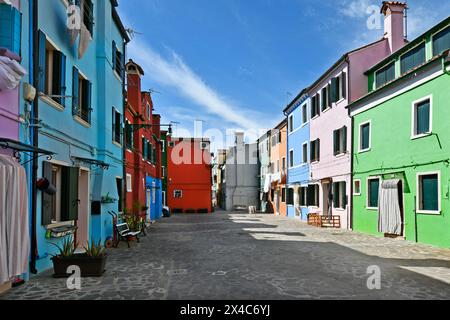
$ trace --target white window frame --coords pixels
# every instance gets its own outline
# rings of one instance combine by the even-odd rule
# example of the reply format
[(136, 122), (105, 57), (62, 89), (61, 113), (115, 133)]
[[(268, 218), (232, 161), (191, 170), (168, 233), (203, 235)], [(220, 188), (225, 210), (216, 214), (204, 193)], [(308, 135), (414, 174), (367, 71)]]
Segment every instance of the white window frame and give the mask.
[[(380, 189), (382, 181), (381, 176), (370, 176), (372, 177), (368, 177), (366, 183), (367, 181), (366, 196), (366, 206), (367, 210), (377, 210), (377, 212), (379, 208), (379, 204), (378, 203), (377, 207), (370, 207), (370, 181), (375, 180), (379, 180), (379, 189)], [(379, 198), (380, 194), (380, 192), (378, 195)]]
[[(442, 201), (441, 197), (442, 193), (441, 180), (441, 172), (439, 171), (433, 171), (429, 172), (423, 172), (417, 173), (416, 180), (416, 204), (417, 212), (418, 214), (437, 215), (441, 215), (442, 211)], [(420, 181), (420, 177), (424, 176), (428, 176), (426, 175), (437, 175), (438, 179), (438, 211), (422, 210), (420, 208), (421, 198)]]
[[(411, 138), (412, 140), (430, 136), (432, 134), (433, 130), (433, 96), (432, 94), (412, 102), (412, 115)], [(428, 133), (422, 134), (416, 134), (417, 128), (416, 124), (417, 114), (417, 105), (423, 102), (427, 101), (428, 99), (430, 102), (430, 121), (429, 125), (430, 129)]]
[[(356, 196), (361, 196), (362, 192), (362, 183), (361, 179), (354, 179), (353, 182), (353, 195)], [(356, 192), (356, 183), (359, 182), (359, 192), (360, 193)]]
[[(358, 134), (359, 138), (358, 141), (359, 139), (358, 147), (359, 153), (362, 153), (370, 151), (372, 147), (372, 121), (370, 120), (367, 121), (362, 123), (359, 126)], [(362, 149), (362, 127), (368, 124), (369, 124), (369, 147), (366, 149)]]
[[(309, 162), (309, 157), (310, 159), (309, 155), (308, 148), (309, 143), (308, 142), (304, 142), (302, 145), (302, 163), (303, 165), (307, 165)], [(306, 162), (304, 161), (305, 159), (305, 145), (306, 147)]]
[(129, 193), (133, 192), (132, 183), (132, 175), (130, 174), (126, 174), (126, 180), (127, 188), (127, 192)]
[(295, 160), (294, 155), (294, 149), (290, 149), (289, 152), (289, 164), (288, 162), (289, 169), (293, 168), (295, 163), (294, 160)]
[[(301, 110), (302, 116), (301, 114), (302, 118), (302, 126), (303, 126), (307, 125), (309, 121), (308, 104), (309, 103), (306, 103), (302, 105)], [(304, 119), (304, 115), (306, 115), (305, 119), (307, 120), (303, 121)]]
[[(174, 190), (174, 191), (173, 195), (174, 199), (182, 199), (183, 197), (183, 191), (181, 190)], [(180, 193), (180, 197), (175, 196), (177, 195), (175, 194)]]

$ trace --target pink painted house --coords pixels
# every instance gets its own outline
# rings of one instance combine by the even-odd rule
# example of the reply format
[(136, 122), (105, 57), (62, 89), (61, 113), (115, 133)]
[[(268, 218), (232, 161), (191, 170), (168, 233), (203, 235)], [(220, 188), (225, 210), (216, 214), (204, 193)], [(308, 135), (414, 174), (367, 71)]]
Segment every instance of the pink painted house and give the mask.
[(385, 21), (385, 33), (383, 38), (378, 41), (352, 51), (345, 54), (309, 88), (309, 95), (311, 99), (311, 117), (310, 124), (311, 132), (310, 155), (309, 160), (311, 164), (311, 180), (310, 197), (314, 197), (313, 206), (309, 200), (310, 213), (326, 216), (340, 216), (341, 228), (352, 229), (351, 215), (352, 173), (351, 159), (352, 147), (352, 122), (347, 109), (348, 104), (365, 95), (368, 91), (365, 71), (400, 48), (405, 44), (404, 31), (404, 12), (406, 5), (398, 2), (384, 2), (381, 11), (384, 15)]
[[(19, 86), (12, 90), (4, 89), (0, 91), (0, 138), (6, 138), (15, 140), (19, 140)], [(11, 51), (12, 48), (5, 48), (0, 45), (0, 56), (7, 57), (10, 59), (13, 59), (19, 62), (21, 61), (21, 57), (18, 54)], [(19, 4), (19, 0), (12, 0), (11, 5), (18, 10), (20, 10)], [(7, 4), (3, 4), (6, 9)]]

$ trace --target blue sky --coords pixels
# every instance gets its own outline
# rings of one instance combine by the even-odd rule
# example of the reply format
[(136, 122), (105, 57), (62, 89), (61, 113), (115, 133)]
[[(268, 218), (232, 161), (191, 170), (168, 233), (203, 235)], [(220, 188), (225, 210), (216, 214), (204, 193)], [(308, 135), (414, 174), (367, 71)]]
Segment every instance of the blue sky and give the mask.
[[(185, 135), (180, 128), (185, 128), (192, 131), (194, 120), (203, 120), (204, 129), (255, 129), (270, 129), (283, 118), (282, 111), (288, 102), (303, 88), (309, 85), (335, 62), (343, 53), (382, 37), (383, 30), (369, 30), (366, 25), (368, 17), (365, 11), (371, 5), (379, 6), (382, 1), (364, 0), (336, 0), (326, 1), (304, 0), (121, 0), (119, 11), (126, 27), (138, 31), (129, 46), (129, 56), (145, 69), (143, 89), (153, 89), (161, 93), (153, 95), (157, 113), (162, 114), (164, 122), (173, 121), (180, 122), (178, 135)], [(409, 5), (409, 39), (413, 39), (428, 28), (450, 15), (450, 2), (439, 0), (410, 0)]]

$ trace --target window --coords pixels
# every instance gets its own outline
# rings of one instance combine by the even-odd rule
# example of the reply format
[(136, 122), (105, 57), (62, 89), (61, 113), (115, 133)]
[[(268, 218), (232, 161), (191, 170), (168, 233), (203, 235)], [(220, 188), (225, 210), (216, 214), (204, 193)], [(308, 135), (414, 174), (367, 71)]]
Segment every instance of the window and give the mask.
[(308, 162), (308, 144), (306, 143), (304, 143), (302, 147), (302, 162), (303, 164), (307, 164)]
[(322, 89), (322, 93), (321, 95), (322, 97), (321, 102), (321, 108), (322, 112), (331, 107), (331, 103), (329, 92), (330, 87), (328, 84), (328, 86)]
[(5, 48), (11, 51), (20, 56), (21, 54), (21, 31), (22, 26), (21, 17), (21, 13), (14, 6), (3, 3), (0, 3), (0, 47)]
[(91, 106), (92, 96), (92, 83), (85, 78), (78, 70), (76, 67), (73, 67), (73, 86), (72, 109), (73, 115), (74, 115), (80, 118), (84, 121), (90, 124), (91, 122), (91, 114), (92, 110)]
[(117, 191), (119, 196), (118, 203), (118, 208), (117, 206), (118, 212), (122, 212), (123, 210), (123, 198), (122, 179), (120, 178), (116, 178), (116, 183)]
[(78, 207), (79, 203), (78, 198), (79, 168), (56, 165), (49, 162), (43, 162), (43, 178), (47, 179), (56, 189), (56, 193), (52, 195), (42, 191), (42, 225), (46, 226), (57, 223), (64, 222), (69, 222), (78, 220)]
[(282, 158), (282, 172), (285, 172), (286, 170), (286, 158)]
[(121, 119), (121, 115), (117, 110), (117, 109), (113, 107), (112, 110), (112, 128), (113, 142), (115, 142), (119, 144), (121, 144), (121, 123), (122, 123)]
[(379, 88), (390, 82), (395, 79), (395, 62), (390, 63), (390, 64), (376, 72), (376, 88)]
[(412, 138), (419, 137), (430, 134), (432, 131), (432, 112), (431, 97), (429, 97), (424, 100), (419, 101), (413, 103), (413, 128)]
[(64, 107), (65, 106), (66, 84), (66, 56), (62, 53), (47, 39), (45, 34), (41, 31), (39, 31), (39, 66), (38, 81), (39, 79), (38, 91), (43, 93), (46, 95), (58, 104)]
[[(165, 178), (166, 176), (166, 170), (164, 169), (167, 169), (163, 166), (161, 167), (162, 177)], [(217, 181), (217, 176), (215, 177), (216, 179)]]
[(360, 196), (361, 194), (361, 180), (357, 179), (359, 180), (354, 180), (353, 193), (356, 196)]
[(311, 118), (314, 118), (320, 115), (320, 94), (318, 94), (312, 97), (311, 112)]
[(115, 41), (113, 41), (112, 48), (113, 53), (112, 56), (113, 68), (114, 70), (121, 79), (123, 79), (122, 78), (124, 74), (124, 59), (122, 52), (118, 49)]
[(293, 168), (294, 166), (294, 150), (290, 150), (289, 153), (289, 168)]
[(132, 178), (131, 174), (127, 174), (126, 177), (127, 192), (130, 193), (132, 192)]
[(319, 207), (319, 186), (317, 185), (309, 185), (307, 191), (307, 205), (310, 207)]
[(418, 212), (427, 214), (440, 214), (440, 173), (431, 173), (429, 174), (418, 174), (418, 188), (417, 192), (418, 206)]
[(307, 207), (308, 205), (307, 199), (308, 191), (308, 187), (302, 187), (299, 189), (299, 193), (300, 205), (302, 207)]
[(286, 188), (282, 188), (282, 195), (281, 199), (282, 197), (281, 201), (282, 203), (286, 203)]
[(320, 160), (320, 140), (318, 139), (312, 142), (311, 143), (311, 155), (310, 153), (311, 158), (311, 162), (319, 162)]
[(142, 158), (143, 160), (147, 160), (147, 161), (149, 160), (148, 155), (148, 146), (147, 139), (144, 137), (142, 137)]
[(183, 193), (182, 190), (174, 190), (174, 198), (177, 199), (181, 199), (183, 197)]
[(302, 125), (306, 124), (308, 121), (308, 109), (307, 104), (304, 104), (302, 107)]
[(333, 204), (334, 208), (339, 209), (345, 209), (347, 205), (346, 184), (346, 182), (337, 182), (333, 184)]
[(425, 43), (422, 43), (422, 44), (411, 50), (403, 55), (400, 60), (401, 66), (401, 73), (404, 74), (413, 69), (425, 63), (426, 56), (425, 55)]
[(294, 189), (292, 188), (288, 188), (287, 191), (287, 199), (286, 201), (287, 205), (291, 205), (290, 206), (294, 205)]
[(344, 126), (343, 128), (334, 131), (334, 135), (333, 139), (334, 143), (334, 155), (336, 156), (341, 154), (345, 154), (347, 151), (347, 127)]
[(449, 49), (450, 49), (450, 26), (434, 35), (433, 36), (433, 55), (436, 56), (441, 54), (445, 51)]
[(134, 146), (134, 135), (133, 128), (129, 120), (126, 120), (125, 123), (125, 140), (126, 148), (129, 150), (133, 150)]
[(359, 136), (360, 143), (359, 146), (359, 152), (363, 152), (368, 151), (371, 149), (371, 122), (367, 122), (360, 125)]
[(164, 153), (165, 151), (165, 143), (166, 141), (165, 140), (161, 140), (161, 152)]
[(331, 103), (335, 103), (347, 97), (347, 77), (346, 72), (342, 72), (339, 76), (331, 79), (330, 93)]
[(368, 185), (367, 191), (368, 195), (367, 196), (367, 208), (370, 209), (378, 209), (379, 197), (380, 182), (380, 178), (369, 178), (368, 180), (367, 187)]
[(92, 37), (93, 35), (94, 17), (93, 2), (90, 0), (82, 0), (81, 11), (82, 16), (83, 18), (83, 22), (86, 27), (89, 31)]
[(147, 104), (147, 120), (151, 120), (151, 118), (152, 114), (151, 109), (149, 104)]
[(294, 118), (292, 114), (289, 118), (289, 133), (292, 133), (294, 130)]

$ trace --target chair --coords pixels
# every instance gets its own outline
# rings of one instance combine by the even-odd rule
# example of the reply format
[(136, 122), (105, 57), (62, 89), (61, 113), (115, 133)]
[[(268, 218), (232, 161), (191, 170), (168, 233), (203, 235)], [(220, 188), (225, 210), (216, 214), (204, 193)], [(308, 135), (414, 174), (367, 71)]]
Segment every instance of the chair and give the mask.
[(135, 232), (130, 231), (129, 227), (127, 223), (116, 224), (115, 228), (117, 236), (117, 239), (114, 247), (117, 248), (121, 240), (122, 241), (127, 242), (128, 248), (130, 248), (130, 243), (131, 238), (135, 237), (138, 243), (140, 242), (139, 236), (141, 233), (141, 231)]

